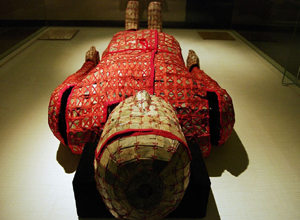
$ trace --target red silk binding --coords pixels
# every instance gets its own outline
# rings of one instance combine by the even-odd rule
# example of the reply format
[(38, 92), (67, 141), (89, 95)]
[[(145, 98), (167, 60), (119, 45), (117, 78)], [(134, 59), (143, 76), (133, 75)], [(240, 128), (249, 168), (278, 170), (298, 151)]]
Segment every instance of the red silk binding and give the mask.
[(196, 66), (192, 69), (191, 73), (202, 81), (204, 88), (206, 92), (215, 92), (218, 98), (220, 117), (220, 139), (218, 143), (218, 146), (224, 144), (227, 140), (233, 129), (233, 128), (235, 121), (235, 117), (234, 110), (231, 97), (229, 95), (226, 90), (220, 87), (218, 83), (206, 74)]
[(207, 91), (212, 91), (217, 94), (219, 101), (219, 107), (221, 118), (221, 138), (218, 145), (223, 144), (228, 138), (233, 128), (234, 120), (234, 113), (231, 99), (227, 92), (201, 70), (195, 66), (189, 73), (182, 58), (180, 45), (175, 38), (167, 34), (148, 29), (139, 31), (125, 31), (115, 34), (102, 56), (101, 60), (94, 69), (90, 61), (85, 63), (81, 70), (67, 78), (52, 94), (49, 106), (49, 126), (56, 137), (63, 142), (58, 129), (58, 115), (60, 111), (60, 92), (70, 86), (74, 86), (68, 100), (66, 111), (66, 121), (68, 145), (74, 153), (81, 154), (85, 143), (89, 141), (93, 141), (100, 136), (107, 118), (107, 110), (109, 105), (120, 102), (130, 96), (135, 95), (138, 91), (143, 90), (162, 98), (171, 104), (175, 110), (184, 134), (187, 140), (197, 139), (204, 157), (208, 157), (210, 150), (209, 109), (208, 100), (206, 99)]
[(60, 111), (62, 94), (69, 88), (74, 86), (82, 80), (93, 67), (94, 69), (94, 65), (92, 61), (88, 61), (83, 64), (82, 68), (72, 75), (71, 75), (61, 84), (54, 90), (50, 98), (50, 100), (48, 110), (48, 123), (51, 130), (56, 137), (64, 144), (66, 144), (61, 136), (60, 132), (59, 131), (59, 115)]

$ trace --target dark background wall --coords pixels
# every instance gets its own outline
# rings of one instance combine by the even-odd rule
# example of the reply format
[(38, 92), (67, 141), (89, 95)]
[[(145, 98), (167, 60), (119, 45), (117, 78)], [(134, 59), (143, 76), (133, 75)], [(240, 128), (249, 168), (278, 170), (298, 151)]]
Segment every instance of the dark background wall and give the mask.
[[(293, 27), (298, 15), (300, 7), (300, 0), (156, 0), (162, 2), (163, 16), (163, 20), (171, 27), (175, 28), (179, 26), (190, 28), (198, 28), (251, 29), (256, 29), (270, 27), (277, 28), (281, 27), (284, 28)], [(110, 21), (115, 25), (118, 20), (123, 26), (125, 15), (125, 10), (128, 0), (87, 0), (83, 1), (75, 0), (30, 0), (26, 1), (18, 0), (8, 0), (4, 1), (0, 1), (0, 21), (2, 25), (14, 21), (18, 22), (31, 21), (33, 25), (37, 21), (46, 21), (49, 23), (54, 22), (64, 24), (68, 21), (70, 25), (75, 25), (80, 21), (84, 21), (86, 26), (95, 25), (100, 26)], [(140, 3), (140, 21), (147, 21), (147, 9), (148, 5), (152, 0), (138, 0)]]
[(232, 20), (233, 8), (234, 4), (234, 0), (197, 0), (199, 1), (191, 0), (187, 0), (186, 13), (186, 22), (188, 27), (197, 28), (219, 28), (230, 29)]

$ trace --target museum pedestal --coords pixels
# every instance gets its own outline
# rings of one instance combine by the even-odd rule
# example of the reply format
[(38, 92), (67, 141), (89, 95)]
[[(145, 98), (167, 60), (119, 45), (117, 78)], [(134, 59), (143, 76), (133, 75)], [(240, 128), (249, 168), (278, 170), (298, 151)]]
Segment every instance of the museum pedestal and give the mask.
[(84, 218), (113, 218), (111, 214), (106, 207), (102, 200), (102, 198), (96, 187), (96, 182), (94, 178), (94, 168), (93, 163), (95, 154), (95, 150), (97, 146), (97, 143), (86, 143), (76, 172), (73, 181), (73, 187), (76, 204), (77, 212), (78, 216)]
[[(113, 218), (103, 202), (99, 192), (97, 191), (96, 184), (94, 177), (94, 168), (93, 164), (95, 152), (98, 143), (87, 143), (84, 149), (76, 172), (73, 181), (73, 187), (77, 211), (78, 216), (82, 218)], [(210, 180), (199, 146), (189, 142), (189, 147), (191, 151), (193, 159), (191, 163), (191, 171), (190, 182), (183, 198), (176, 210), (170, 213), (166, 218), (202, 218), (206, 216), (206, 211), (210, 189)]]

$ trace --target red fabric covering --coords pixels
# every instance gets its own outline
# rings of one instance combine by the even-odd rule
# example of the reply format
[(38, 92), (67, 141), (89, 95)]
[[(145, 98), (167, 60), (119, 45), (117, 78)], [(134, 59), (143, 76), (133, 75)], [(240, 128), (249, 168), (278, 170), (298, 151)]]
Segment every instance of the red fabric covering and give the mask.
[(141, 90), (145, 90), (152, 94), (162, 97), (174, 107), (186, 138), (187, 140), (198, 139), (203, 156), (207, 157), (210, 151), (209, 114), (209, 107), (206, 98), (206, 91), (214, 91), (218, 95), (221, 115), (221, 139), (218, 144), (223, 144), (231, 133), (234, 122), (234, 113), (231, 99), (227, 92), (201, 70), (196, 67), (190, 73), (186, 67), (182, 58), (180, 45), (173, 36), (148, 29), (139, 31), (124, 31), (116, 34), (103, 54), (101, 60), (93, 70), (92, 62), (86, 62), (79, 71), (65, 80), (52, 94), (49, 106), (49, 126), (56, 137), (64, 143), (58, 129), (58, 115), (60, 111), (60, 101), (62, 92), (70, 86), (74, 86), (69, 97), (65, 114), (66, 121), (68, 145), (74, 153), (81, 154), (85, 143), (91, 141), (100, 136), (107, 118), (108, 106), (118, 103)]
[(86, 77), (87, 73), (93, 68), (94, 68), (94, 65), (92, 61), (89, 61), (85, 62), (81, 69), (76, 72), (75, 74), (71, 75), (61, 84), (54, 90), (50, 98), (50, 100), (48, 110), (48, 123), (51, 130), (56, 137), (64, 144), (66, 144), (63, 139), (59, 131), (59, 114), (61, 110), (61, 101), (63, 93), (69, 88), (74, 86)]
[(231, 97), (229, 95), (226, 90), (221, 88), (216, 81), (215, 81), (201, 70), (197, 67), (194, 67), (191, 72), (198, 80), (202, 81), (202, 83), (204, 88), (203, 89), (207, 92), (215, 92), (218, 97), (219, 106), (220, 118), (220, 139), (218, 143), (218, 146), (224, 144), (227, 140), (233, 129), (233, 128), (235, 121), (235, 117), (234, 110)]

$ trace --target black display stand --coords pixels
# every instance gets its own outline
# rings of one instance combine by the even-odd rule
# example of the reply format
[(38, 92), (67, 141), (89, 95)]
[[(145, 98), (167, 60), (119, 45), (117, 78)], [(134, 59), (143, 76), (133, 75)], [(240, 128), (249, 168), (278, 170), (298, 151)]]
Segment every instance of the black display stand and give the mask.
[[(93, 164), (95, 151), (98, 143), (87, 143), (84, 148), (78, 167), (73, 180), (73, 186), (78, 216), (82, 218), (113, 218), (113, 217), (104, 204), (100, 195), (96, 188), (96, 183), (94, 177), (94, 168)], [(199, 146), (193, 143), (189, 143), (189, 146), (193, 159), (191, 163), (191, 171), (190, 182), (183, 198), (178, 207), (165, 218), (204, 218), (206, 215), (206, 211), (210, 189), (210, 184), (211, 184), (205, 164)]]
[(96, 187), (96, 182), (94, 178), (94, 168), (93, 161), (94, 163), (95, 150), (97, 146), (97, 143), (86, 143), (76, 172), (73, 181), (73, 187), (75, 198), (77, 210), (77, 215), (82, 218), (113, 218), (112, 214), (109, 212), (104, 203), (101, 196)]

